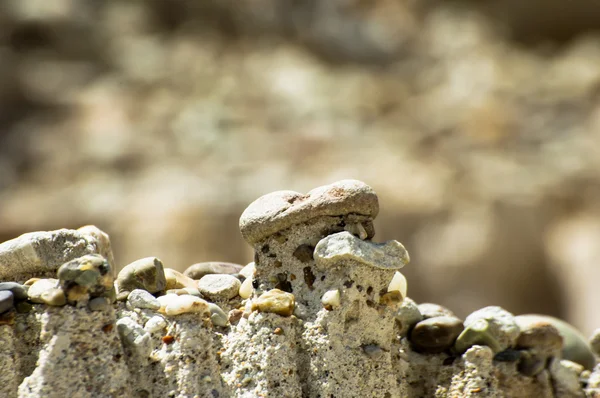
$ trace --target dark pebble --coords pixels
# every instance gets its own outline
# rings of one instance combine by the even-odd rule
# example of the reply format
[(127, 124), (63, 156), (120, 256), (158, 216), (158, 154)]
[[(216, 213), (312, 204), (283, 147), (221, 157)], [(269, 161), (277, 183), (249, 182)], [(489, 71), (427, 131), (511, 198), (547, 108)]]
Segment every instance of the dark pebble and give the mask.
[(410, 340), (416, 351), (428, 353), (440, 353), (452, 347), (456, 339), (464, 329), (462, 321), (456, 317), (450, 316), (438, 316), (418, 322), (412, 330), (410, 334)]

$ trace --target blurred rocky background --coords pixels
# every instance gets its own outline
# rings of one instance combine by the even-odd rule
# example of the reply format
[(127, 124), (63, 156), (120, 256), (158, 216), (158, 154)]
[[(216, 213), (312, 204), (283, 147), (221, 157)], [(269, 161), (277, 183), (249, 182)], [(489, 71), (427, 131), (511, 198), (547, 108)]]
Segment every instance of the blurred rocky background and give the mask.
[(411, 296), (419, 302), (439, 302), (463, 315), (485, 305), (500, 305), (513, 313), (538, 312), (564, 317), (588, 333), (600, 325), (600, 113), (600, 8), (595, 0), (489, 0), (457, 1), (411, 0), (0, 0), (0, 242), (27, 232), (95, 224), (110, 234), (118, 264), (124, 265), (140, 257), (158, 255), (168, 267), (182, 269), (199, 261), (218, 260), (247, 264), (253, 255), (239, 234), (237, 221), (246, 206), (262, 194), (281, 189), (303, 191), (344, 178), (358, 178), (373, 186), (381, 197), (376, 240), (399, 239), (408, 248), (413, 262), (405, 268)]

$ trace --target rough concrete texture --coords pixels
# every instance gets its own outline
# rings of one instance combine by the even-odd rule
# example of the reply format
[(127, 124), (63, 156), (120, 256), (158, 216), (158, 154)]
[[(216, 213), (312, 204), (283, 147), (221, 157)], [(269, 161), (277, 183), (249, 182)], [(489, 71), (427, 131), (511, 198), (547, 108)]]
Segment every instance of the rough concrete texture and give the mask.
[[(255, 250), (254, 272), (247, 275), (253, 286), (246, 301), (236, 297), (213, 304), (191, 295), (172, 295), (155, 292), (162, 308), (135, 308), (134, 300), (118, 301), (97, 312), (83, 306), (51, 307), (34, 303), (29, 311), (10, 311), (0, 315), (0, 396), (9, 398), (76, 397), (210, 397), (280, 397), (303, 398), (383, 397), (387, 398), (530, 397), (585, 397), (585, 384), (589, 382), (588, 397), (600, 386), (598, 372), (588, 372), (579, 364), (550, 355), (533, 376), (524, 375), (519, 357), (528, 352), (515, 350), (497, 354), (488, 346), (473, 345), (461, 355), (449, 349), (441, 353), (425, 354), (413, 351), (406, 334), (422, 317), (416, 304), (388, 286), (396, 271), (408, 262), (408, 254), (400, 242), (372, 243), (368, 232), (376, 212), (357, 214), (352, 210), (331, 215), (326, 210), (315, 217), (283, 218), (276, 222), (287, 226), (268, 235), (247, 235)], [(331, 189), (316, 189), (322, 195), (310, 198), (325, 208), (329, 200), (339, 209), (339, 196), (331, 197)], [(64, 241), (49, 249), (54, 253), (65, 253)], [(186, 300), (175, 312), (166, 311), (166, 306), (177, 304)], [(228, 321), (216, 305), (230, 312)], [(362, 185), (361, 192), (371, 192), (370, 188)], [(202, 305), (182, 305), (194, 301)], [(278, 308), (288, 304), (284, 312)]]

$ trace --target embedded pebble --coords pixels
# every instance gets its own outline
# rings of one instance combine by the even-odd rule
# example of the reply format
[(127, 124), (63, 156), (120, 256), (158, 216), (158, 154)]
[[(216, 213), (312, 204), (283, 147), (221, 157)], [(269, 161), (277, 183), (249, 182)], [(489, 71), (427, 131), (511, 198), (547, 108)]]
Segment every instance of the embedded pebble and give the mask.
[(147, 291), (142, 289), (135, 289), (127, 296), (127, 301), (131, 306), (135, 308), (156, 310), (160, 309), (161, 305), (158, 299), (151, 294)]
[(0, 293), (0, 313), (3, 313), (12, 309), (14, 304), (14, 297), (13, 293), (9, 290), (1, 290)]
[(491, 332), (491, 328), (489, 322), (484, 319), (479, 319), (474, 321), (467, 327), (463, 331), (457, 338), (454, 346), (454, 350), (459, 353), (463, 353), (471, 347), (475, 345), (480, 345), (487, 346), (491, 349), (493, 353), (497, 353), (503, 351), (501, 346)]
[(88, 302), (88, 308), (92, 311), (101, 311), (106, 310), (110, 305), (110, 300), (104, 297), (95, 297)]
[(203, 276), (197, 283), (198, 288), (203, 295), (211, 299), (230, 299), (237, 296), (239, 294), (241, 283), (237, 278), (231, 275), (223, 274), (211, 274)]
[(563, 346), (563, 338), (557, 328), (547, 321), (534, 319), (520, 318), (517, 316), (515, 320), (520, 329), (520, 333), (516, 343), (517, 348), (524, 349), (531, 349), (537, 354), (544, 357), (559, 356)]
[(62, 306), (66, 304), (66, 297), (64, 292), (58, 285), (58, 279), (41, 279), (33, 283), (28, 290), (28, 296), (30, 301), (34, 303), (40, 303), (55, 306)]
[(145, 323), (144, 328), (147, 332), (152, 333), (158, 332), (158, 331), (162, 330), (167, 327), (167, 322), (162, 316), (156, 315), (154, 316), (153, 316)]
[(120, 300), (125, 300), (129, 292), (135, 289), (144, 289), (151, 293), (156, 293), (166, 289), (166, 280), (164, 271), (164, 267), (160, 259), (153, 257), (148, 257), (136, 261), (127, 265), (119, 272), (116, 283)]
[(333, 289), (335, 290), (330, 290), (324, 293), (321, 299), (321, 302), (325, 309), (330, 310), (339, 307), (341, 303), (341, 298), (340, 293), (338, 289)]
[(28, 286), (22, 285), (18, 283), (14, 282), (0, 282), (0, 291), (11, 291), (13, 295), (16, 300), (26, 300), (28, 297), (27, 290), (28, 292)]
[(117, 320), (116, 324), (118, 333), (123, 344), (128, 347), (138, 355), (145, 358), (149, 356), (152, 350), (152, 343), (150, 334), (136, 322), (129, 317), (124, 317)]
[(241, 283), (239, 291), (239, 296), (244, 299), (245, 299), (249, 298), (252, 294), (253, 288), (253, 284), (252, 286), (253, 281), (252, 278), (248, 278), (243, 282)]
[(352, 261), (376, 268), (381, 269), (400, 269), (409, 262), (409, 257), (408, 253), (402, 244), (397, 241), (390, 241), (383, 243), (375, 243), (368, 241), (364, 241), (348, 232), (344, 231), (327, 236), (319, 241), (314, 250), (314, 256), (316, 264), (319, 268), (324, 269), (335, 266), (346, 261)]
[(407, 281), (404, 275), (398, 271), (396, 271), (388, 287), (388, 292), (396, 291), (400, 292), (403, 298), (407, 297)]
[(253, 279), (254, 274), (256, 269), (256, 266), (254, 262), (251, 262), (244, 267), (237, 273), (242, 276), (246, 279)]
[(227, 314), (217, 305), (213, 303), (208, 303), (208, 307), (210, 311), (211, 315), (211, 320), (214, 325), (223, 327), (227, 326), (229, 322)]
[(224, 262), (216, 262), (205, 262), (194, 264), (187, 268), (183, 273), (186, 276), (192, 279), (196, 280), (200, 280), (204, 276), (210, 274), (231, 274), (231, 275), (239, 273), (244, 267), (241, 265), (232, 263)]
[(282, 291), (278, 289), (273, 289), (262, 294), (262, 295), (252, 302), (252, 311), (258, 310), (259, 312), (274, 313), (283, 316), (290, 316), (293, 314), (295, 306), (295, 299), (293, 294)]
[(59, 267), (57, 274), (61, 287), (66, 294), (69, 302), (73, 303), (81, 301), (86, 301), (91, 297), (98, 297), (102, 296), (109, 290), (114, 288), (113, 283), (114, 281), (111, 268), (107, 260), (99, 254), (90, 254), (75, 259), (65, 263)]
[(498, 351), (491, 346), (495, 353), (505, 350), (507, 348), (514, 346), (520, 333), (520, 329), (515, 320), (515, 317), (509, 312), (497, 306), (488, 306), (474, 312), (469, 315), (464, 321), (464, 325), (467, 329), (475, 322), (481, 319), (486, 320), (488, 323), (487, 333), (495, 340), (498, 346)]
[(439, 316), (420, 321), (415, 325), (410, 334), (410, 340), (416, 351), (431, 353), (440, 353), (452, 347), (456, 339), (464, 329), (462, 321), (456, 317), (450, 316)]
[(526, 315), (520, 315), (515, 318), (517, 322), (531, 322), (542, 321), (547, 322), (554, 326), (559, 332), (563, 338), (562, 358), (581, 364), (587, 369), (592, 369), (597, 363), (591, 348), (583, 335), (574, 327), (568, 323), (559, 319), (550, 316), (533, 314)]
[(418, 304), (418, 308), (423, 318), (426, 319), (441, 316), (456, 316), (453, 312), (445, 307), (437, 304), (431, 303), (422, 303)]
[(165, 290), (187, 288), (196, 288), (196, 281), (190, 277), (186, 276), (180, 272), (170, 268), (165, 268), (164, 270), (166, 282)]
[(231, 324), (237, 324), (238, 322), (242, 317), (244, 313), (245, 312), (239, 309), (234, 309), (230, 311), (229, 310), (228, 319)]
[(423, 318), (418, 306), (412, 299), (406, 297), (402, 302), (399, 307), (396, 313), (395, 319), (397, 324), (399, 328), (399, 332), (400, 336), (406, 336), (412, 327), (422, 320)]
[(182, 296), (171, 294), (158, 297), (161, 306), (159, 310), (160, 312), (170, 316), (186, 313), (203, 313), (209, 311), (208, 303), (204, 299), (189, 295), (182, 295)]

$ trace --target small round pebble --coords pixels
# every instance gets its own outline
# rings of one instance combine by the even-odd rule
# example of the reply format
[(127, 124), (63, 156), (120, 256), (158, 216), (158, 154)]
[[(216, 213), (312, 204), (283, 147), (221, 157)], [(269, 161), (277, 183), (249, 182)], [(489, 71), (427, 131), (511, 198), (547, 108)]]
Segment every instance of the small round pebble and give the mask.
[(238, 264), (231, 263), (225, 262), (216, 262), (205, 262), (199, 263), (192, 265), (185, 270), (183, 274), (195, 280), (200, 280), (203, 276), (211, 274), (230, 274), (232, 275), (238, 273), (242, 270), (243, 266)]
[(203, 295), (211, 299), (230, 299), (237, 296), (239, 294), (241, 283), (238, 279), (231, 275), (223, 274), (211, 274), (203, 276), (197, 283), (198, 288)]
[(135, 289), (127, 296), (127, 301), (131, 306), (135, 308), (157, 310), (161, 307), (159, 300), (146, 290), (140, 289)]
[(440, 353), (452, 347), (456, 339), (464, 329), (462, 321), (456, 317), (450, 316), (439, 316), (426, 319), (417, 323), (410, 333), (410, 340), (416, 351), (428, 353)]
[(249, 298), (252, 294), (253, 288), (252, 282), (253, 282), (252, 278), (248, 278), (248, 279), (241, 283), (239, 291), (239, 296), (244, 299), (245, 299)]
[(107, 298), (103, 297), (95, 297), (88, 302), (88, 308), (92, 311), (103, 311), (109, 308), (110, 304), (109, 300)]
[(257, 311), (268, 313), (274, 313), (285, 317), (290, 316), (293, 314), (295, 306), (295, 299), (293, 294), (282, 291), (278, 289), (273, 289), (264, 293), (258, 298), (252, 302), (252, 311), (259, 310)]
[(0, 291), (11, 291), (13, 295), (16, 300), (26, 300), (28, 297), (27, 292), (29, 287), (15, 282), (0, 282)]
[(28, 313), (32, 311), (33, 307), (34, 306), (30, 303), (26, 301), (19, 301), (15, 303), (15, 308), (18, 313)]
[(154, 333), (162, 330), (167, 327), (167, 322), (162, 316), (156, 315), (154, 316), (153, 316), (145, 323), (144, 328), (146, 331), (150, 333)]
[(13, 293), (9, 290), (1, 290), (0, 293), (0, 314), (8, 311), (12, 309), (14, 305), (14, 297)]
[(423, 319), (426, 319), (441, 316), (455, 316), (455, 314), (451, 311), (445, 307), (437, 304), (431, 303), (422, 303), (418, 305), (418, 309)]

